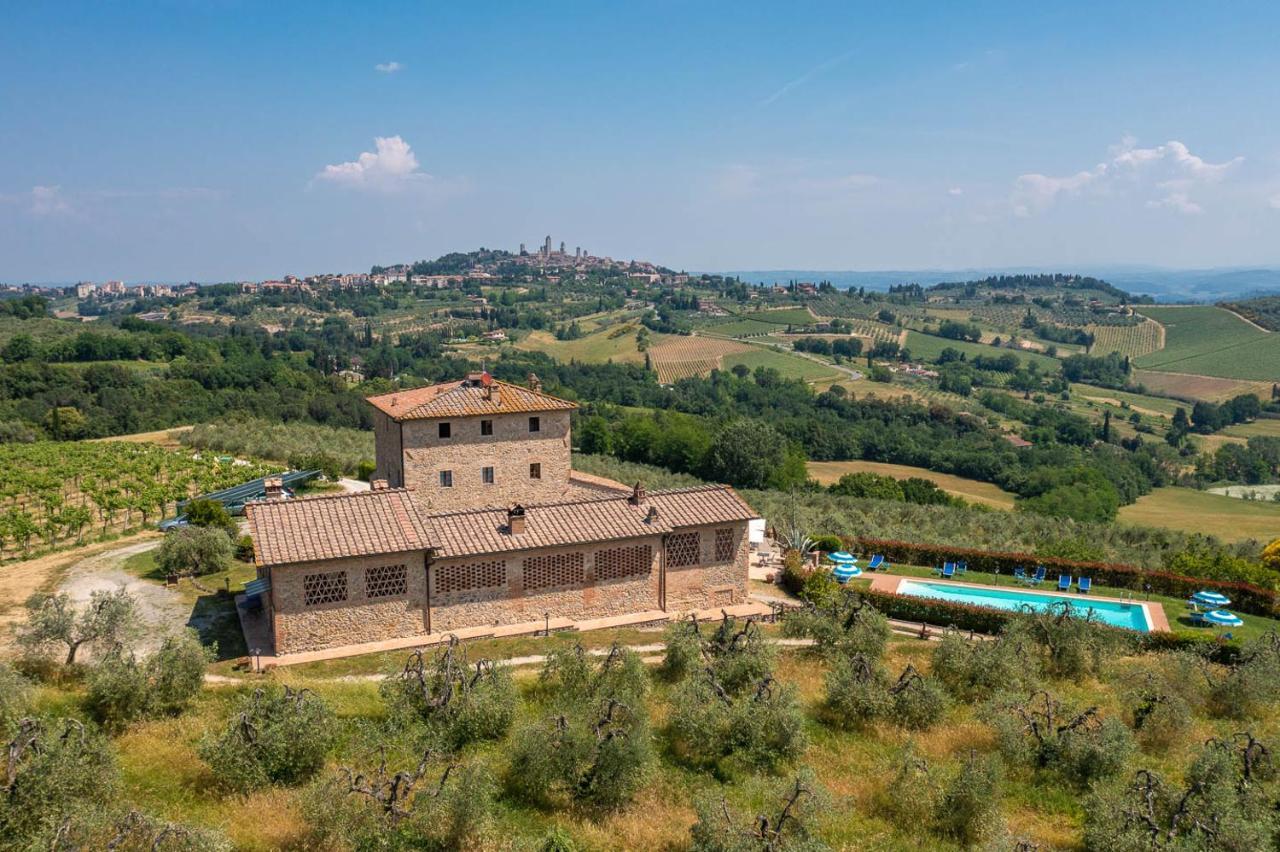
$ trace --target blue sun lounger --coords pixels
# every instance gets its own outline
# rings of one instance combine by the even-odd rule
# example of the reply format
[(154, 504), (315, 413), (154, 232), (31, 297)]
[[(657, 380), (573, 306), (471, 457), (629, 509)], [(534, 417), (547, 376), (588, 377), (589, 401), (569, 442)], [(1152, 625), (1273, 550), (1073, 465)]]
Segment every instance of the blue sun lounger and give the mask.
[(1087, 577), (1081, 577), (1078, 581), (1078, 593), (1087, 594), (1091, 589), (1091, 578)]
[(949, 571), (954, 573), (955, 564), (947, 560), (942, 567), (936, 567), (933, 569), (933, 573), (943, 575)]
[(1012, 575), (1015, 580), (1025, 581), (1027, 578), (1024, 566), (1016, 566)]
[(883, 555), (876, 554), (872, 556), (867, 568), (868, 571), (874, 571), (879, 569), (883, 566), (886, 571), (889, 566)]
[(1027, 578), (1028, 585), (1036, 585), (1044, 581), (1046, 574), (1046, 570), (1044, 566), (1037, 566), (1033, 576)]
[(942, 578), (949, 579), (954, 578), (956, 571), (956, 564), (948, 562), (944, 566), (941, 575)]
[(1059, 578), (1057, 586), (1057, 591), (1069, 591), (1072, 584), (1073, 579), (1071, 575), (1061, 574)]

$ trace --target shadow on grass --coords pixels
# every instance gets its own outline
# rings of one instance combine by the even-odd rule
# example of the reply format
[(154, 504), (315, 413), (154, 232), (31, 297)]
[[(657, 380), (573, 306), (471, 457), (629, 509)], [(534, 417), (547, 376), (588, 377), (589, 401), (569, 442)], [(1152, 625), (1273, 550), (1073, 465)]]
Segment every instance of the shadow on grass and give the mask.
[(203, 594), (196, 599), (187, 625), (197, 631), (203, 644), (216, 643), (217, 651), (216, 660), (220, 661), (242, 657), (248, 654), (233, 596), (226, 593)]

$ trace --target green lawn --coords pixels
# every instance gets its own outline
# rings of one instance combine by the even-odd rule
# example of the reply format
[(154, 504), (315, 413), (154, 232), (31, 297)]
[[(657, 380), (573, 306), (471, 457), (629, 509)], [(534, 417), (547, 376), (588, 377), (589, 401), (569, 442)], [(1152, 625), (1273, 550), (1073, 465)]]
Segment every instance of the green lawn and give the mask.
[(776, 369), (786, 378), (797, 378), (809, 382), (840, 379), (845, 375), (827, 366), (796, 355), (763, 347), (754, 347), (753, 351), (723, 356), (725, 370), (741, 364), (752, 370), (761, 367)]
[(1270, 419), (1260, 419), (1252, 422), (1233, 425), (1222, 430), (1222, 434), (1231, 436), (1247, 438), (1252, 437), (1280, 437), (1280, 418)]
[(1166, 341), (1163, 349), (1137, 359), (1135, 364), (1141, 368), (1256, 381), (1270, 381), (1280, 377), (1280, 334), (1265, 332), (1251, 325), (1227, 310), (1209, 306), (1167, 307), (1143, 307), (1142, 312), (1166, 327)]

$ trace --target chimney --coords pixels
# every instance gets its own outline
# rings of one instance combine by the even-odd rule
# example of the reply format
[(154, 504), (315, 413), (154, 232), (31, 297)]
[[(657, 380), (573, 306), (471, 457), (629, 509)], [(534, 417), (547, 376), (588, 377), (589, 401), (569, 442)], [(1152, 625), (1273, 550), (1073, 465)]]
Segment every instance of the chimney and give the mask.
[(638, 479), (633, 488), (633, 492), (629, 498), (629, 502), (633, 505), (639, 506), (644, 504), (646, 499), (646, 492), (641, 482)]
[(264, 483), (265, 499), (270, 500), (279, 500), (284, 499), (283, 481), (280, 477), (275, 476), (264, 478)]
[(650, 506), (645, 518), (645, 522), (651, 524), (656, 522), (659, 514), (657, 506)]
[(386, 490), (388, 489), (388, 480), (384, 479), (372, 479), (370, 483), (371, 490), (375, 491)]
[(530, 389), (536, 392), (542, 392), (542, 382), (536, 373), (530, 372), (527, 377), (527, 384)]
[(516, 504), (508, 509), (507, 516), (508, 535), (519, 535), (525, 532), (526, 522), (526, 516), (525, 509), (520, 504)]
[[(501, 400), (500, 387), (499, 383), (490, 379), (484, 387), (484, 398), (491, 401), (495, 404), (500, 404)], [(486, 372), (486, 377), (489, 376)]]

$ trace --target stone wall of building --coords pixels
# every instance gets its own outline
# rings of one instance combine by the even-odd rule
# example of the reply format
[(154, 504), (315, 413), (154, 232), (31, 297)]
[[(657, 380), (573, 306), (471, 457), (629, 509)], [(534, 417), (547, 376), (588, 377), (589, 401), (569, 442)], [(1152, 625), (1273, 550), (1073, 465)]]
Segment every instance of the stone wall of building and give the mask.
[[(415, 552), (273, 567), (271, 571), (273, 622), (277, 653), (293, 653), (423, 634), (427, 631), (425, 609), (426, 589), (423, 553)], [(345, 596), (336, 595), (336, 574), (345, 579)], [(398, 566), (404, 566), (402, 588), (399, 582)]]
[[(673, 537), (693, 533), (698, 534), (700, 559), (697, 566), (679, 567), (672, 565), (670, 545), (668, 549), (665, 604), (667, 612), (681, 612), (744, 604), (748, 598), (749, 548), (746, 522), (730, 525), (710, 526), (680, 530), (668, 537), (668, 542), (673, 543)], [(729, 540), (717, 554), (718, 530), (726, 530)]]
[[(659, 536), (603, 544), (541, 549), (431, 562), (430, 622), (433, 633), (476, 627), (515, 624), (542, 620), (548, 612), (552, 618), (591, 619), (659, 609), (661, 540)], [(647, 548), (647, 560), (638, 560), (636, 548)], [(566, 582), (547, 584), (558, 576)]]
[[(400, 426), (403, 430), (403, 485), (415, 490), (415, 498), (435, 511), (509, 505), (516, 502), (533, 503), (560, 499), (568, 486), (571, 466), (570, 415), (566, 410), (526, 414), (404, 421)], [(452, 487), (441, 487), (440, 472), (446, 470), (452, 473)], [(451, 435), (446, 439), (439, 436), (439, 423), (449, 422)], [(494, 469), (494, 483), (484, 483), (483, 470), (488, 466)], [(493, 435), (481, 435), (481, 421), (491, 420)], [(529, 431), (529, 418), (538, 417), (540, 428), (535, 434)], [(530, 465), (540, 464), (540, 479), (531, 478)], [(384, 465), (380, 456), (377, 470), (391, 469), (391, 464)]]
[(390, 487), (400, 487), (404, 485), (404, 476), (401, 451), (401, 424), (382, 412), (375, 409), (374, 414), (375, 457), (376, 466), (373, 479), (385, 479)]

